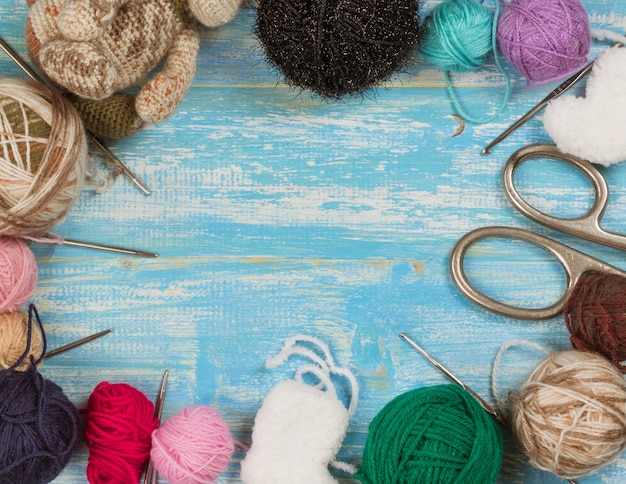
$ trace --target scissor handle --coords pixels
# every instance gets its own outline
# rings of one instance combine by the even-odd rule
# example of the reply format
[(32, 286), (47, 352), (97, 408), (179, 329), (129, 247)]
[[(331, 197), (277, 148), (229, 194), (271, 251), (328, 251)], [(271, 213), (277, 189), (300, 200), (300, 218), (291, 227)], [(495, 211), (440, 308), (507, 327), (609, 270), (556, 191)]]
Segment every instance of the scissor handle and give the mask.
[[(600, 222), (608, 202), (609, 192), (608, 186), (602, 174), (588, 161), (560, 151), (556, 146), (543, 144), (535, 144), (521, 148), (511, 155), (505, 166), (503, 174), (504, 189), (507, 196), (517, 210), (532, 220), (545, 226), (580, 238), (622, 250), (626, 250), (626, 236), (606, 231), (601, 226)], [(574, 218), (562, 218), (551, 216), (540, 211), (533, 207), (521, 197), (515, 186), (514, 177), (515, 170), (527, 159), (545, 157), (565, 162), (579, 171), (589, 179), (593, 186), (595, 193), (594, 203), (587, 213), (582, 216)]]
[[(477, 229), (466, 234), (458, 241), (453, 250), (450, 261), (450, 269), (453, 280), (461, 292), (474, 303), (490, 311), (509, 317), (526, 320), (535, 320), (548, 319), (560, 314), (574, 290), (576, 284), (582, 275), (589, 272), (602, 272), (616, 274), (626, 277), (626, 272), (547, 237), (526, 230), (509, 227), (494, 226)], [(567, 276), (567, 286), (564, 294), (556, 303), (544, 308), (521, 308), (505, 304), (488, 297), (473, 286), (464, 271), (464, 261), (465, 255), (470, 246), (483, 238), (500, 237), (518, 239), (529, 242), (545, 250), (554, 256), (564, 268)]]

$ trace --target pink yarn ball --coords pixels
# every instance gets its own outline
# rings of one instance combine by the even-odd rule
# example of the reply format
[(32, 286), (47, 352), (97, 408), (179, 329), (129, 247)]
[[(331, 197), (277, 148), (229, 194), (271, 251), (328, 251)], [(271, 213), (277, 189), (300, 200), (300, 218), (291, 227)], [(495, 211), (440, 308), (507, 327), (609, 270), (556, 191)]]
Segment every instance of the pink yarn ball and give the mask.
[(29, 248), (21, 239), (10, 237), (0, 237), (0, 313), (6, 313), (15, 312), (29, 300), (35, 289), (37, 281), (37, 268), (35, 256)]
[(527, 79), (528, 87), (532, 87), (563, 79), (577, 71), (585, 64), (591, 43), (591, 34), (587, 13), (579, 0), (514, 0), (504, 6), (497, 25), (497, 38), (502, 55)]
[(184, 408), (165, 422), (163, 426), (153, 432), (152, 440), (151, 458), (156, 471), (173, 484), (211, 484), (227, 467), (231, 459), (234, 448), (234, 440), (227, 424), (220, 414), (213, 408), (206, 406), (194, 406)]

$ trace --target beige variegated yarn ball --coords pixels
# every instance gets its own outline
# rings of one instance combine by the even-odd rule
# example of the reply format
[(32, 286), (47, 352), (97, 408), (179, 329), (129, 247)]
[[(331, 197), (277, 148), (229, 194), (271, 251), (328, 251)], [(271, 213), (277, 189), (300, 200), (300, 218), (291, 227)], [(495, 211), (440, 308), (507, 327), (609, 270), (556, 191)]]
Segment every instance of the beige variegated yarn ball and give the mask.
[[(8, 313), (0, 315), (0, 371), (13, 367), (29, 348), (21, 363), (13, 369), (23, 371), (32, 366), (31, 359), (31, 354), (36, 362), (41, 358), (43, 343), (42, 334), (40, 328), (37, 324), (29, 324), (29, 317), (27, 312), (21, 310), (13, 313)], [(30, 325), (31, 337), (30, 346), (28, 343), (28, 335)]]
[(521, 448), (529, 457), (534, 466), (551, 472), (564, 479), (574, 479), (590, 474), (617, 458), (626, 445), (626, 384), (623, 376), (611, 362), (598, 354), (572, 350), (553, 353), (541, 362), (518, 390), (509, 396), (512, 403), (512, 427)]
[(86, 134), (80, 117), (69, 102), (45, 86), (30, 81), (0, 78), (0, 235), (20, 237), (42, 237), (53, 227), (63, 222), (72, 204), (82, 190), (91, 161), (88, 154)]

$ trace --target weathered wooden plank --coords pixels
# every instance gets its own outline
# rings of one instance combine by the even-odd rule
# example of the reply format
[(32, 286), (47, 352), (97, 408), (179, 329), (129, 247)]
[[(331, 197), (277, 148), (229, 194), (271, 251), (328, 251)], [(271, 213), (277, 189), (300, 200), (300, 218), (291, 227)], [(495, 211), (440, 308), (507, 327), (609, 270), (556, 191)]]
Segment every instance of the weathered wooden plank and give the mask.
[[(275, 371), (264, 370), (264, 361), (280, 349), (284, 339), (300, 332), (318, 336), (329, 344), (338, 361), (354, 370), (361, 386), (360, 402), (339, 458), (359, 464), (370, 420), (392, 397), (415, 387), (446, 382), (445, 378), (397, 336), (406, 330), (469, 385), (492, 402), (490, 372), (498, 347), (508, 339), (525, 338), (555, 350), (569, 347), (564, 321), (520, 322), (487, 313), (468, 302), (454, 286), (448, 272), (449, 254), (458, 238), (471, 229), (487, 225), (510, 225), (539, 231), (626, 269), (622, 253), (543, 229), (514, 212), (501, 187), (501, 170), (509, 154), (526, 143), (549, 141), (538, 116), (496, 148), (490, 157), (479, 156), (483, 147), (555, 86), (526, 90), (524, 81), (511, 70), (513, 91), (505, 112), (489, 125), (467, 125), (462, 135), (451, 137), (457, 126), (441, 72), (416, 57), (415, 62), (386, 86), (367, 96), (331, 104), (287, 88), (267, 65), (252, 32), (255, 10), (249, 5), (233, 23), (213, 31), (202, 29), (202, 44), (195, 83), (175, 115), (128, 140), (108, 143), (112, 150), (145, 180), (154, 192), (147, 199), (122, 177), (105, 193), (84, 192), (57, 233), (68, 237), (156, 251), (160, 257), (151, 261), (63, 247), (34, 246), (41, 274), (34, 297), (53, 347), (111, 326), (112, 335), (46, 362), (41, 372), (61, 385), (75, 404), (82, 406), (99, 381), (126, 381), (154, 398), (164, 368), (172, 370), (164, 413), (166, 419), (184, 406), (209, 403), (223, 412), (237, 439), (248, 444), (254, 416), (272, 385), (292, 375), (297, 362)], [(467, 269), (493, 294), (523, 304), (537, 304), (555, 298), (563, 283), (562, 275), (546, 254), (525, 246), (496, 243), (477, 247)], [(574, 215), (589, 204), (589, 189), (565, 167), (537, 165), (519, 175), (528, 194), (544, 208)], [(460, 98), (470, 112), (483, 115), (498, 108), (504, 80), (491, 62), (481, 71), (453, 76)], [(509, 436), (500, 482), (538, 483), (560, 481), (527, 465)], [(0, 0), (0, 34), (25, 55), (23, 29), (27, 8), (22, 0)], [(626, 173), (620, 165), (603, 170), (613, 193), (604, 224), (613, 231), (626, 231), (622, 214), (626, 191)], [(622, 1), (585, 0), (593, 26), (623, 31), (625, 8)], [(511, 360), (503, 377), (505, 386), (516, 386), (540, 356), (529, 353)], [(56, 483), (85, 483), (86, 448), (83, 444)], [(623, 482), (626, 478), (626, 461), (622, 458), (597, 474), (579, 482)], [(220, 482), (237, 483), (241, 450)], [(0, 55), (0, 73), (22, 78), (17, 67)], [(430, 1), (423, 4), (424, 14), (440, 2)], [(594, 56), (604, 47), (596, 42)]]

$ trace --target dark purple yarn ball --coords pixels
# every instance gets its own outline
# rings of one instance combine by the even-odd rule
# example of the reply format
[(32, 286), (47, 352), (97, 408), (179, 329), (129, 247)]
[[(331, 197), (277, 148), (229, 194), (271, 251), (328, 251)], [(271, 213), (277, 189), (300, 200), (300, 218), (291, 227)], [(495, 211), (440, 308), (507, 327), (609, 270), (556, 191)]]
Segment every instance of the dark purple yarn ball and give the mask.
[(419, 30), (419, 0), (260, 0), (255, 30), (269, 62), (284, 74), (288, 84), (310, 90), (325, 98), (337, 99), (348, 94), (359, 94), (381, 82), (389, 79), (393, 72), (405, 66), (417, 47)]
[(34, 366), (23, 372), (8, 370), (0, 372), (0, 484), (42, 484), (50, 482), (62, 471), (72, 456), (78, 435), (78, 412), (59, 386), (43, 377)]

